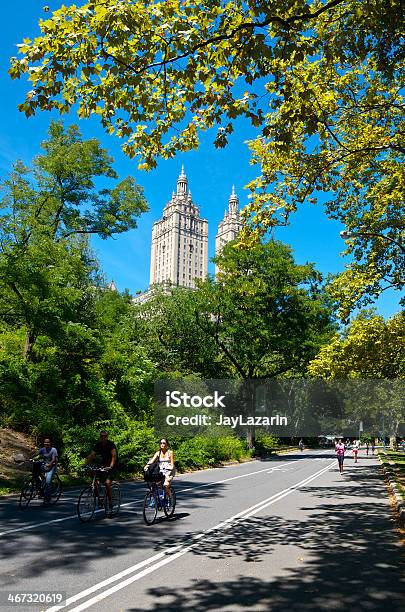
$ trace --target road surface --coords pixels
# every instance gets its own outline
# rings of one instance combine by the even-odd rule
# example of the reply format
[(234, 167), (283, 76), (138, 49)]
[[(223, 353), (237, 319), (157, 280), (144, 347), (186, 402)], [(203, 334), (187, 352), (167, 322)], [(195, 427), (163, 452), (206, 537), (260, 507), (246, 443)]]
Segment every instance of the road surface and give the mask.
[[(107, 519), (100, 512), (91, 523), (80, 524), (75, 513), (78, 489), (67, 491), (55, 507), (43, 507), (35, 502), (25, 511), (19, 511), (15, 497), (0, 499), (0, 610), (105, 611), (210, 611), (237, 612), (242, 610), (270, 612), (352, 610), (404, 612), (405, 591), (401, 547), (385, 485), (377, 459), (361, 453), (358, 465), (348, 456), (343, 476), (339, 474), (334, 452), (322, 450), (294, 454), (178, 476), (175, 480), (177, 503), (175, 517), (170, 520), (162, 517), (150, 528), (143, 523), (142, 506), (145, 487), (142, 483), (124, 483), (123, 504), (119, 517)], [(67, 594), (64, 608), (50, 605), (27, 607), (13, 605), (6, 597), (9, 593), (50, 592)]]

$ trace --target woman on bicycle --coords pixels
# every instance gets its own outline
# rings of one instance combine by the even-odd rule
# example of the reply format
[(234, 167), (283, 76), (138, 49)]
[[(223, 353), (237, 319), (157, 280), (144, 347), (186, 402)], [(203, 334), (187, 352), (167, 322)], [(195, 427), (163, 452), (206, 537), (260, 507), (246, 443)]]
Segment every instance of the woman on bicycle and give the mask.
[(149, 466), (157, 462), (159, 463), (159, 470), (164, 478), (164, 486), (167, 496), (170, 497), (170, 486), (174, 476), (175, 472), (173, 451), (169, 449), (169, 446), (167, 438), (162, 438), (160, 441), (160, 446), (159, 451), (157, 451), (149, 462), (145, 465), (144, 469), (146, 470), (148, 466)]

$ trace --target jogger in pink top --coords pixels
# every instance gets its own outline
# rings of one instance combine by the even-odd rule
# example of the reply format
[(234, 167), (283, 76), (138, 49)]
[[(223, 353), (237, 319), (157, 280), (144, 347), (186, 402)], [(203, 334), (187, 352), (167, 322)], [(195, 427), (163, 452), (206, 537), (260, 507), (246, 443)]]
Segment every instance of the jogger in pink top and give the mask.
[(340, 438), (335, 446), (335, 451), (337, 456), (340, 474), (341, 473), (342, 475), (343, 471), (343, 466), (345, 450), (345, 446)]

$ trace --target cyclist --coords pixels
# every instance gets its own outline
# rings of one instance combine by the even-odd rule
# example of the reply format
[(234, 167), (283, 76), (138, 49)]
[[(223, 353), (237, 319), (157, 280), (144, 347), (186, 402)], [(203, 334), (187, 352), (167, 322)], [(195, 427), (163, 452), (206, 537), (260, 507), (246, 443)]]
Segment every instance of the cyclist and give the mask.
[[(95, 444), (92, 451), (87, 458), (85, 464), (86, 465), (94, 461), (97, 456), (101, 457), (101, 466), (108, 471), (103, 473), (99, 477), (103, 479), (105, 483), (110, 512), (107, 514), (108, 518), (112, 516), (112, 510), (113, 506), (112, 499), (112, 482), (116, 476), (117, 473), (118, 459), (117, 449), (114, 443), (108, 439), (108, 432), (104, 430), (100, 432), (100, 438)], [(98, 488), (96, 488), (96, 493), (98, 496)], [(99, 498), (101, 504), (103, 500)]]
[(53, 476), (55, 472), (58, 456), (57, 449), (51, 445), (51, 441), (49, 438), (45, 438), (43, 447), (39, 449), (38, 454), (39, 457), (42, 462), (40, 466), (40, 479), (45, 480), (44, 495), (44, 504), (49, 504), (51, 501), (51, 493), (52, 489), (51, 485)]
[(160, 441), (160, 446), (159, 451), (156, 452), (152, 458), (144, 467), (145, 471), (147, 467), (157, 462), (159, 463), (159, 470), (164, 478), (164, 486), (167, 496), (170, 497), (170, 490), (171, 482), (175, 474), (174, 459), (173, 451), (169, 449), (169, 444), (167, 438), (162, 438)]

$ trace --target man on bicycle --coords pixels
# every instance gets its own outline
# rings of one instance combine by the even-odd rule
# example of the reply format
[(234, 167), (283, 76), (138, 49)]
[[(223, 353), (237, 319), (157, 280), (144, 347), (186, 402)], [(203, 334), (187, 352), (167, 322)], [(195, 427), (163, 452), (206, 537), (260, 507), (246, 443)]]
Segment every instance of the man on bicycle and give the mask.
[(42, 480), (45, 480), (44, 495), (44, 503), (51, 503), (51, 495), (52, 487), (51, 485), (53, 476), (55, 472), (58, 456), (57, 449), (51, 445), (51, 442), (49, 438), (45, 438), (43, 447), (39, 449), (38, 453), (39, 457), (42, 462), (40, 466), (40, 476)]
[[(107, 470), (104, 474), (100, 474), (100, 479), (103, 478), (105, 483), (110, 512), (109, 516), (111, 515), (113, 507), (112, 498), (112, 484), (117, 472), (118, 459), (117, 450), (115, 444), (108, 439), (108, 431), (101, 431), (99, 440), (94, 446), (92, 451), (85, 461), (85, 466), (95, 460), (97, 456), (101, 457), (101, 467)], [(96, 491), (98, 496), (98, 488)]]

